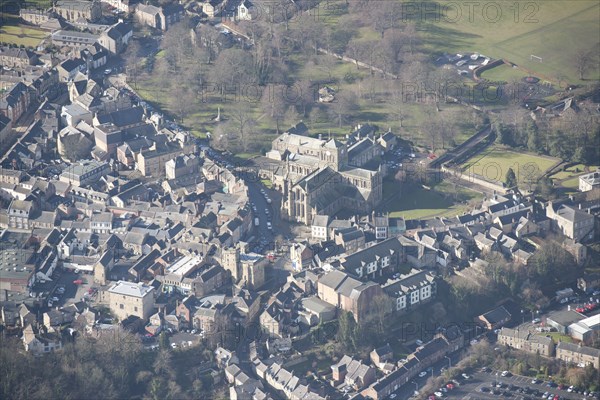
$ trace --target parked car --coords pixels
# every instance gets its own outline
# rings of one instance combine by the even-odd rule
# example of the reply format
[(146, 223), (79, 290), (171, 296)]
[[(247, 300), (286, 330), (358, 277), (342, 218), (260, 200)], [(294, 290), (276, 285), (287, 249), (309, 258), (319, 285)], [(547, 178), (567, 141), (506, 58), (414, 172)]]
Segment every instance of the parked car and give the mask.
[(423, 372), (420, 372), (418, 376), (421, 377), (425, 377), (427, 374), (427, 372), (425, 371), (421, 371)]

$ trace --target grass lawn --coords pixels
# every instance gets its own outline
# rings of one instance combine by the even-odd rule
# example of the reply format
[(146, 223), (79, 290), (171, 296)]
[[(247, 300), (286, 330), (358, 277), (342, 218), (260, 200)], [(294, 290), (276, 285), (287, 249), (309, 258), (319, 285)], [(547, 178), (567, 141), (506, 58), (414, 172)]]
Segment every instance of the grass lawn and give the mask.
[(269, 189), (271, 189), (273, 185), (271, 181), (272, 180), (266, 179), (261, 179), (261, 181), (260, 181), (263, 185)]
[[(461, 214), (469, 208), (468, 204), (464, 204), (472, 200), (479, 200), (483, 197), (480, 193), (461, 187), (454, 188), (451, 183), (445, 181), (437, 184), (430, 191), (417, 184), (407, 184), (403, 185), (401, 195), (391, 201), (386, 207), (391, 217), (402, 217), (406, 219), (422, 219), (431, 218), (439, 216), (450, 217)], [(386, 200), (386, 191), (395, 189), (390, 185), (384, 185), (384, 200)]]
[(526, 183), (531, 180), (535, 181), (546, 171), (561, 160), (549, 157), (543, 157), (531, 154), (517, 152), (506, 150), (497, 146), (493, 146), (481, 153), (477, 154), (463, 164), (463, 171), (482, 176), (486, 179), (492, 181), (504, 182), (508, 169), (512, 168), (516, 175), (519, 183)]
[(481, 74), (481, 77), (493, 82), (503, 82), (510, 83), (516, 80), (519, 80), (524, 77), (529, 76), (529, 74), (523, 71), (518, 68), (511, 67), (505, 64), (499, 66), (486, 71)]
[[(494, 58), (505, 58), (522, 67), (551, 79), (555, 78), (557, 74), (564, 75), (572, 83), (580, 82), (573, 59), (579, 50), (591, 51), (600, 41), (600, 31), (598, 27), (598, 15), (600, 8), (600, 3), (594, 0), (530, 2), (523, 0), (515, 2), (494, 3), (499, 7), (493, 10), (489, 8), (486, 13), (481, 5), (471, 13), (465, 3), (452, 3), (455, 7), (441, 14), (445, 17), (436, 21), (432, 18), (427, 19), (422, 17), (419, 22), (419, 27), (425, 36), (425, 46), (436, 52), (478, 52)], [(600, 72), (597, 62), (585, 78), (598, 79)], [(542, 57), (544, 62), (530, 60), (530, 54)]]
[[(578, 164), (568, 168), (564, 171), (560, 171), (552, 175), (551, 178), (560, 180), (569, 178), (581, 175), (587, 173), (585, 164)], [(589, 172), (595, 171), (599, 166), (588, 166)]]
[(0, 41), (17, 45), (23, 45), (27, 47), (35, 47), (49, 34), (47, 32), (24, 25), (5, 25), (0, 28)]
[(558, 343), (560, 341), (558, 340), (569, 343), (573, 343), (573, 341), (571, 337), (567, 335), (562, 334), (559, 332), (551, 332), (543, 334), (546, 336), (550, 336), (554, 342), (554, 343)]
[(561, 185), (566, 188), (572, 189), (576, 189), (575, 190), (579, 188), (579, 179), (578, 177), (574, 177), (574, 178), (569, 179), (562, 182)]

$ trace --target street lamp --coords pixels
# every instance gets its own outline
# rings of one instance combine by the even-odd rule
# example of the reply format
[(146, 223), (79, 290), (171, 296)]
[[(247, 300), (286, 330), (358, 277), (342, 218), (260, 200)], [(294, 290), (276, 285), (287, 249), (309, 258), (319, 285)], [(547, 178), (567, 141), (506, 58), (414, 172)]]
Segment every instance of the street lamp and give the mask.
[(418, 383), (414, 381), (411, 381), (411, 383), (415, 384), (415, 391), (418, 391), (419, 387), (418, 388)]
[(451, 358), (448, 356), (444, 356), (444, 358), (448, 359), (449, 363), (449, 370), (451, 367)]

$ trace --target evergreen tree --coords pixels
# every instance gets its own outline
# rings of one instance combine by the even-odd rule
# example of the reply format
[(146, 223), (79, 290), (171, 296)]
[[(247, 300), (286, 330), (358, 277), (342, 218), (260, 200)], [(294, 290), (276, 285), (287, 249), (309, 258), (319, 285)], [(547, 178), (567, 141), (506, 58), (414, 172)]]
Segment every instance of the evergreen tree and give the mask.
[(507, 187), (510, 188), (516, 188), (518, 183), (517, 178), (513, 169), (509, 168), (506, 174), (505, 181)]
[(338, 341), (348, 350), (355, 350), (358, 342), (358, 337), (359, 329), (357, 325), (351, 312), (342, 312), (338, 320), (339, 325), (337, 337)]
[(528, 124), (527, 129), (527, 147), (530, 151), (535, 152), (540, 152), (542, 148), (541, 140), (539, 134), (537, 127), (533, 121)]

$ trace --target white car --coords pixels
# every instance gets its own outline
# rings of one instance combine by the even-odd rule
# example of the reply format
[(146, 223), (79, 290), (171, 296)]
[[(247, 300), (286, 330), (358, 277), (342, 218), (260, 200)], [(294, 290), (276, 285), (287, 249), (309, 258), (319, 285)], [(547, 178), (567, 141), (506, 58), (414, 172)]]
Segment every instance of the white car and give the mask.
[(397, 397), (398, 396), (394, 393), (393, 393), (388, 397), (391, 399), (393, 399)]
[(427, 372), (425, 371), (421, 371), (423, 372), (420, 372), (418, 376), (421, 377), (425, 377), (427, 374)]
[(513, 375), (510, 372), (505, 370), (505, 372), (504, 370), (501, 374), (502, 377), (507, 377)]
[(470, 379), (470, 376), (465, 373), (464, 374), (463, 372), (462, 377), (467, 380)]
[(267, 222), (267, 229), (272, 230), (272, 224), (269, 222)]

